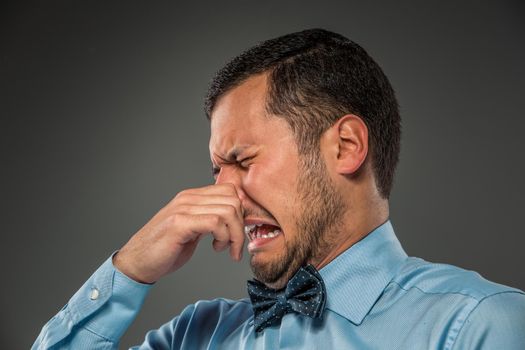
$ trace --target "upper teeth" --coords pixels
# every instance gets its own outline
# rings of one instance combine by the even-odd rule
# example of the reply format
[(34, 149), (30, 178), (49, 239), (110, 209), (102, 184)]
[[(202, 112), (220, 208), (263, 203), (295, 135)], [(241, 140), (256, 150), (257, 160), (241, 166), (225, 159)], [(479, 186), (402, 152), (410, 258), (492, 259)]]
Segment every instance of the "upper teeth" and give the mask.
[(246, 225), (244, 229), (246, 234), (249, 234), (255, 227), (259, 227), (263, 225), (262, 223), (258, 223), (260, 224), (256, 224)]
[(245, 234), (249, 234), (257, 225), (253, 224), (255, 225), (246, 225), (244, 228)]

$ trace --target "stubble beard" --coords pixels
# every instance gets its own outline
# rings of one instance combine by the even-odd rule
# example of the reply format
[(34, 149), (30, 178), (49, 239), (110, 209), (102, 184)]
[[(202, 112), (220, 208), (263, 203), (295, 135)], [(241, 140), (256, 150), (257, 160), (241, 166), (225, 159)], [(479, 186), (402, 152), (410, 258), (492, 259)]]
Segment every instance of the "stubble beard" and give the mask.
[(319, 152), (301, 157), (300, 172), (305, 175), (299, 179), (297, 189), (298, 199), (301, 208), (299, 214), (295, 215), (296, 228), (297, 232), (293, 238), (285, 241), (285, 252), (272, 261), (258, 264), (251, 262), (251, 267), (256, 279), (273, 288), (279, 289), (284, 287), (288, 281), (296, 272), (299, 268), (309, 263), (315, 264), (328, 254), (334, 243), (334, 238), (338, 232), (342, 216), (345, 211), (345, 203), (340, 193), (337, 192), (336, 188), (327, 172), (325, 164)]

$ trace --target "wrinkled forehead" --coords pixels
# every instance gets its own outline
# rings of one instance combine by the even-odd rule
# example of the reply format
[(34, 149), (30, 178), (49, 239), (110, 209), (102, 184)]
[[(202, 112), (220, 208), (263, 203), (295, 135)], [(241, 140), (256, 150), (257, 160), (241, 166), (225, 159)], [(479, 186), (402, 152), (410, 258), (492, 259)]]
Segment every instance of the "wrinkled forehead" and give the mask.
[(211, 129), (209, 147), (212, 160), (216, 156), (227, 158), (227, 154), (232, 154), (232, 150), (248, 149), (257, 150), (270, 149), (274, 152), (294, 152), (295, 150), (278, 148), (290, 148), (290, 144), (295, 147), (294, 135), (289, 124), (284, 118), (269, 114), (266, 107), (267, 99), (267, 74), (262, 74), (251, 77), (241, 84), (227, 92), (219, 99), (210, 115), (210, 125)]
[(230, 90), (218, 99), (210, 116), (210, 153), (217, 152), (222, 152), (235, 146), (246, 145), (254, 142), (267, 134), (268, 129), (272, 127), (272, 119), (277, 119), (268, 116), (266, 110), (266, 75), (260, 75), (250, 78), (240, 85)]

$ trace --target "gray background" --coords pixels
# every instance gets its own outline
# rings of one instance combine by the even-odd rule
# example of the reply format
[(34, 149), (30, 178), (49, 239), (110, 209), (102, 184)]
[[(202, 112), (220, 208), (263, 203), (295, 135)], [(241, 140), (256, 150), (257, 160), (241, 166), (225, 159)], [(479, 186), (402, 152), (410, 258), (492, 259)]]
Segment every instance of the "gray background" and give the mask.
[[(476, 270), (491, 280), (525, 289), (523, 217), (525, 185), (523, 122), (525, 79), (525, 11), (520, 2), (438, 1), (299, 2), (248, 1), (183, 4), (168, 2), (51, 1), (0, 5), (1, 169), (1, 241), (0, 336), (2, 349), (28, 348), (41, 329), (96, 268), (180, 190), (211, 183), (207, 141), (209, 130), (201, 105), (210, 76), (228, 59), (261, 40), (309, 27), (322, 27), (342, 33), (364, 46), (384, 69), (398, 93), (404, 126), (401, 160), (391, 201), (391, 219), (407, 253)], [(245, 297), (245, 280), (251, 276), (246, 259), (240, 264), (231, 262), (225, 254), (214, 254), (207, 239), (188, 265), (156, 284), (136, 321), (123, 339), (122, 347), (141, 342), (146, 331), (168, 321), (188, 304), (202, 298)]]

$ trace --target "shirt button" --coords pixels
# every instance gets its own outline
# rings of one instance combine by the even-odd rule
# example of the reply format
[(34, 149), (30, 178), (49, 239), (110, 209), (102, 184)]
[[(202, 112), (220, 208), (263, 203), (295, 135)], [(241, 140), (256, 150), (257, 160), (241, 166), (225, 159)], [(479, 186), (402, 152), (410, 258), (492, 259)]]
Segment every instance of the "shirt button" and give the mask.
[(99, 295), (100, 294), (98, 289), (97, 288), (93, 288), (91, 291), (90, 295), (90, 299), (93, 300), (94, 300), (98, 299)]

